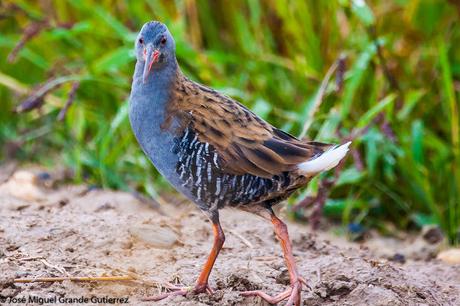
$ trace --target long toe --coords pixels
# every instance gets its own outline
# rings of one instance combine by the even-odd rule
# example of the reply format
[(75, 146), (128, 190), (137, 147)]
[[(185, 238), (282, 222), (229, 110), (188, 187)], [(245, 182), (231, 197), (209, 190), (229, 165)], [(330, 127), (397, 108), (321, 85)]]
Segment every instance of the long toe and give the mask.
[(284, 305), (288, 306), (292, 306), (294, 305), (296, 306), (300, 305), (301, 293), (301, 282), (299, 281), (300, 282), (296, 282), (292, 288), (289, 298), (286, 304)]
[(207, 284), (203, 286), (197, 285), (192, 290), (194, 294), (207, 293), (210, 295), (214, 294), (214, 290)]
[(183, 289), (179, 289), (172, 291), (163, 293), (155, 296), (143, 298), (142, 301), (158, 301), (162, 300), (171, 296), (176, 296), (180, 295), (185, 296), (190, 292), (190, 288), (181, 288)]
[(169, 285), (165, 288), (171, 291), (170, 292), (166, 292), (155, 296), (143, 298), (142, 301), (158, 301), (162, 300), (171, 296), (187, 296), (188, 294), (197, 295), (195, 294), (206, 293), (212, 295), (214, 292), (210, 286), (208, 285), (203, 286), (187, 287), (180, 287), (173, 285), (167, 284)]
[(286, 306), (300, 306), (302, 283), (305, 280), (299, 280), (292, 285), (292, 287), (281, 293), (273, 297), (260, 290), (242, 292), (241, 295), (246, 296), (259, 296), (270, 304), (276, 304), (282, 301), (287, 299)]
[(291, 288), (273, 297), (260, 290), (242, 292), (241, 295), (246, 296), (258, 296), (269, 303), (270, 304), (276, 304), (284, 300), (290, 296), (291, 294), (292, 289)]

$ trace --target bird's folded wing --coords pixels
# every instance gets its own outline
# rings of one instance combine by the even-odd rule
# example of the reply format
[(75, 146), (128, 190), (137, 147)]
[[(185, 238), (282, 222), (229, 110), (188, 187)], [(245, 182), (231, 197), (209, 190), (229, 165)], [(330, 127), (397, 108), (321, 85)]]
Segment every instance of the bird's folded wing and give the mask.
[(174, 100), (182, 105), (176, 105), (171, 113), (182, 114), (183, 127), (190, 127), (196, 132), (200, 141), (210, 144), (217, 150), (223, 170), (235, 174), (250, 174), (263, 177), (270, 177), (288, 171), (294, 171), (299, 164), (319, 155), (328, 149), (331, 145), (309, 142), (303, 142), (285, 132), (275, 128), (257, 116), (244, 106), (228, 97), (193, 82), (190, 86), (195, 87), (186, 89), (186, 97), (179, 98)]

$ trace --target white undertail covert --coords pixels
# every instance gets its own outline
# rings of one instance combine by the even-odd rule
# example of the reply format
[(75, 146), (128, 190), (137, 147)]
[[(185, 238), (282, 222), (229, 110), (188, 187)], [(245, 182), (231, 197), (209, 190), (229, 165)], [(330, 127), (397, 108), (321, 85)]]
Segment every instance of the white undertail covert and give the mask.
[(298, 167), (301, 172), (308, 174), (314, 174), (331, 169), (338, 165), (338, 164), (345, 156), (349, 149), (351, 141), (342, 145), (334, 147), (328, 150), (319, 156), (311, 160), (304, 162), (300, 163)]

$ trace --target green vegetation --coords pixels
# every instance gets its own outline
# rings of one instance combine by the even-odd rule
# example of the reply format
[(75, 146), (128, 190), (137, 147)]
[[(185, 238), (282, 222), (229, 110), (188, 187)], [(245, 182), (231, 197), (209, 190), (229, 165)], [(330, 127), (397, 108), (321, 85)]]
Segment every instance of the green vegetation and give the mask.
[[(301, 135), (305, 123), (306, 137), (326, 142), (340, 142), (352, 137), (354, 152), (349, 157), (325, 203), (326, 216), (343, 220), (345, 224), (356, 223), (388, 230), (388, 220), (405, 229), (430, 223), (438, 223), (454, 244), (460, 242), (460, 154), (459, 109), (460, 71), (460, 7), (451, 2), (438, 0), (348, 1), (222, 1), (189, 0), (177, 1), (45, 1), (5, 0), (0, 5), (0, 104), (0, 142), (3, 158), (11, 157), (53, 165), (61, 163), (74, 170), (76, 182), (86, 182), (112, 188), (134, 188), (158, 198), (157, 191), (168, 185), (156, 173), (135, 142), (127, 119), (127, 102), (134, 65), (133, 45), (136, 32), (144, 22), (155, 19), (165, 22), (176, 38), (178, 59), (185, 73), (196, 80), (225, 92), (250, 106), (254, 111), (275, 125), (295, 135)], [(323, 178), (332, 178), (334, 173), (326, 173), (305, 191), (290, 200), (292, 204), (317, 192)], [(28, 97), (29, 106), (43, 102), (43, 106), (26, 113), (16, 114), (11, 111)], [(55, 120), (74, 89), (74, 100), (63, 121)], [(51, 89), (45, 99), (41, 99), (40, 90), (44, 84)], [(29, 38), (16, 51), (12, 51), (24, 37)]]

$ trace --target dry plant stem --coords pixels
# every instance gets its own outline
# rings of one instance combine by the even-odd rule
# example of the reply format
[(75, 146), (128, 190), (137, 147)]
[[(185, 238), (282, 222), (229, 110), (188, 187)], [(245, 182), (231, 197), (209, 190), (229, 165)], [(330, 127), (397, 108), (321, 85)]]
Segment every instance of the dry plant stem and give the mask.
[(346, 65), (346, 55), (344, 54), (342, 54), (337, 61), (336, 76), (336, 92), (339, 93), (342, 91), (344, 83), (344, 79), (347, 66)]
[(378, 41), (377, 33), (375, 27), (371, 27), (369, 30), (369, 33), (373, 40), (374, 41), (377, 53), (377, 57), (378, 57), (384, 74), (389, 84), (390, 88), (398, 93), (396, 105), (396, 109), (401, 109), (404, 103), (403, 99), (404, 97), (400, 86), (394, 74), (393, 74), (388, 66), (386, 59), (383, 54), (382, 46)]
[[(29, 95), (33, 94), (33, 90), (28, 88), (28, 87), (19, 82), (15, 79), (7, 75), (0, 72), (0, 84), (3, 85), (17, 93), (23, 95), (29, 94)], [(62, 103), (61, 99), (57, 97), (50, 93), (45, 96), (44, 97), (45, 102), (48, 104), (56, 107), (62, 105)]]
[(41, 262), (47, 267), (54, 269), (62, 274), (68, 275), (67, 271), (65, 271), (65, 269), (61, 267), (54, 265), (50, 264), (46, 259), (40, 259), (40, 263)]
[[(300, 209), (305, 208), (310, 206), (314, 206), (313, 211), (309, 219), (312, 229), (315, 230), (318, 228), (320, 219), (322, 215), (322, 211), (331, 189), (339, 177), (343, 168), (344, 163), (343, 159), (335, 169), (333, 179), (324, 179), (319, 182), (319, 188), (316, 196), (308, 196), (293, 206), (292, 211), (296, 212)], [(389, 124), (386, 124), (386, 119), (383, 112), (376, 116), (376, 118), (366, 126), (360, 129), (354, 129), (349, 136), (344, 138), (338, 130), (337, 132), (339, 138), (343, 140), (343, 142), (351, 141), (366, 133), (372, 125), (379, 124), (381, 129), (386, 136), (393, 141), (395, 140), (392, 136), (394, 135)], [(363, 162), (358, 150), (352, 149), (351, 151), (357, 169), (363, 169)]]
[(342, 57), (341, 57), (334, 62), (328, 70), (321, 84), (317, 94), (315, 97), (314, 105), (312, 107), (309, 112), (306, 120), (302, 129), (302, 131), (299, 136), (299, 138), (304, 138), (309, 128), (313, 121), (314, 116), (316, 112), (320, 106), (323, 100), (324, 95), (331, 77), (339, 65), (339, 61), (343, 61)]
[(334, 180), (330, 180), (324, 179), (326, 180), (322, 180), (319, 188), (317, 196), (315, 200), (316, 204), (313, 210), (313, 212), (310, 218), (311, 228), (316, 231), (319, 227), (323, 209), (327, 198), (328, 198), (330, 191), (331, 187), (335, 184), (335, 178)]
[(102, 277), (56, 277), (34, 278), (16, 279), (15, 278), (14, 283), (23, 283), (46, 282), (58, 282), (65, 281), (70, 280), (68, 281), (83, 282), (108, 281), (131, 281), (136, 279), (131, 276), (104, 276)]
[(11, 63), (15, 60), (17, 55), (21, 49), (25, 46), (25, 44), (35, 36), (39, 34), (45, 27), (49, 26), (49, 23), (46, 21), (42, 21), (38, 22), (34, 22), (30, 24), (24, 29), (22, 38), (21, 39), (16, 45), (9, 55), (8, 56), (7, 60)]
[(69, 93), (68, 99), (67, 100), (64, 106), (61, 110), (57, 118), (58, 121), (62, 121), (65, 117), (66, 113), (67, 115), (68, 110), (73, 103), (75, 98), (76, 92), (78, 89), (80, 85), (80, 82), (77, 81), (72, 84), (72, 87)]
[(231, 229), (230, 229), (227, 231), (234, 235), (241, 240), (244, 244), (250, 248), (252, 248), (253, 249), (254, 247), (250, 241), (249, 241), (243, 236), (237, 232)]
[(10, 64), (15, 61), (18, 54), (24, 47), (26, 44), (28, 42), (38, 35), (43, 31), (52, 28), (60, 28), (69, 29), (73, 27), (73, 24), (59, 23), (55, 24), (50, 20), (43, 20), (39, 21), (35, 21), (31, 23), (23, 30), (23, 35), (20, 40), (9, 54), (7, 59)]
[(55, 89), (63, 84), (67, 82), (74, 81), (79, 81), (85, 78), (84, 77), (78, 76), (62, 76), (64, 77), (53, 78), (47, 81), (44, 85), (39, 88), (29, 96), (26, 100), (16, 107), (15, 112), (19, 113), (29, 111), (41, 107), (44, 101), (44, 97), (51, 91)]

